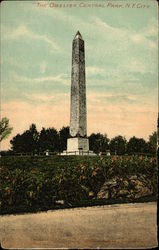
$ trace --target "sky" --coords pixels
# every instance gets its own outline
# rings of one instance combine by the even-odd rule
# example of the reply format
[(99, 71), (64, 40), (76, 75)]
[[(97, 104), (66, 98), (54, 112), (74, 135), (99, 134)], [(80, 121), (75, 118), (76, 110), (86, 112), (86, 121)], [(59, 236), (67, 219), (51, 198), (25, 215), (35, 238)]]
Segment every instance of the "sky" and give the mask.
[(157, 44), (158, 36), (157, 32), (158, 28), (157, 1), (127, 1), (12, 1), (1, 2), (1, 117), (9, 117), (10, 124), (13, 128), (12, 134), (1, 145), (2, 150), (10, 149), (10, 140), (17, 134), (29, 128), (32, 123), (36, 124), (39, 131), (43, 128), (54, 127), (58, 130), (64, 126), (69, 125), (70, 117), (70, 90), (71, 84), (72, 40), (79, 29), (85, 42), (86, 85), (87, 93), (87, 134), (96, 133), (106, 133), (110, 139), (120, 134), (128, 139), (133, 136), (146, 139), (156, 130), (158, 110), (158, 48)]

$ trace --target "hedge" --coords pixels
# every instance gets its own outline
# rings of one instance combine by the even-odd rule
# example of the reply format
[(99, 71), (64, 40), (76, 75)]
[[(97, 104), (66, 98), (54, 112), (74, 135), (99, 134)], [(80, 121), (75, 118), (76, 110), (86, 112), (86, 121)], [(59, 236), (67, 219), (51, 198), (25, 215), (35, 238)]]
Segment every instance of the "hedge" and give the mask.
[[(72, 207), (95, 204), (107, 204), (107, 201), (99, 201), (95, 198), (94, 200), (89, 196), (90, 190), (96, 196), (104, 182), (116, 176), (139, 175), (146, 175), (147, 178), (150, 179), (153, 186), (154, 193), (154, 197), (156, 197), (157, 191), (157, 166), (155, 157), (131, 156), (96, 156), (94, 157), (88, 156), (24, 156), (20, 157), (14, 156), (6, 156), (0, 158), (0, 179), (0, 192), (1, 214), (28, 212), (33, 212), (64, 207)], [(64, 200), (64, 205), (57, 204), (57, 200)], [(108, 201), (111, 203), (114, 203), (115, 201)], [(126, 200), (122, 202), (127, 202), (130, 200)]]

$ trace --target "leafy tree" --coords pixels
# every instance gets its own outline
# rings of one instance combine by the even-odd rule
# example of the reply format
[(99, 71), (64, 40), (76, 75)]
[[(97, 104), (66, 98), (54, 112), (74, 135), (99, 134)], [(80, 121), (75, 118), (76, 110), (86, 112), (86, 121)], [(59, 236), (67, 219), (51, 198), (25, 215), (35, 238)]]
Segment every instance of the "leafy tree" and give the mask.
[(58, 133), (56, 129), (54, 128), (47, 128), (49, 129), (42, 128), (42, 130), (41, 130), (38, 142), (38, 149), (41, 153), (42, 152), (46, 150), (50, 150), (49, 151), (55, 152), (59, 151), (60, 146), (60, 142)]
[(17, 134), (10, 142), (12, 150), (17, 153), (24, 152), (25, 152), (25, 143), (24, 136), (19, 134)]
[(155, 132), (157, 131), (153, 132), (153, 134), (149, 136), (148, 147), (149, 145), (149, 152), (152, 153), (156, 153), (157, 147), (157, 132)]
[(89, 137), (89, 147), (91, 151), (92, 149), (95, 153), (104, 152), (109, 148), (108, 144), (109, 140), (106, 134), (104, 135), (100, 133), (94, 134), (96, 133), (92, 133)]
[(119, 136), (117, 136), (111, 139), (110, 144), (109, 142), (109, 146), (111, 153), (112, 153), (116, 154), (121, 155), (125, 154), (126, 150), (126, 145), (127, 141), (126, 140), (124, 136), (123, 138), (120, 134)]
[(65, 127), (62, 127), (59, 132), (60, 142), (60, 150), (62, 153), (62, 151), (67, 149), (67, 140), (69, 136), (69, 126)]
[(37, 146), (39, 135), (38, 130), (37, 132), (36, 125), (34, 124), (32, 124), (29, 129), (30, 130), (27, 130), (22, 134), (21, 135), (19, 134), (14, 137), (13, 138), (10, 142), (12, 146), (12, 150), (15, 152), (28, 153), (33, 153), (37, 152)]
[(5, 117), (1, 119), (0, 124), (0, 141), (4, 140), (4, 139), (8, 138), (8, 137), (11, 133), (13, 128), (11, 127), (10, 127), (9, 123), (9, 119)]
[(136, 153), (146, 153), (147, 151), (147, 145), (146, 141), (142, 138), (136, 138), (135, 136), (131, 138), (130, 139), (127, 145), (127, 152), (131, 154)]

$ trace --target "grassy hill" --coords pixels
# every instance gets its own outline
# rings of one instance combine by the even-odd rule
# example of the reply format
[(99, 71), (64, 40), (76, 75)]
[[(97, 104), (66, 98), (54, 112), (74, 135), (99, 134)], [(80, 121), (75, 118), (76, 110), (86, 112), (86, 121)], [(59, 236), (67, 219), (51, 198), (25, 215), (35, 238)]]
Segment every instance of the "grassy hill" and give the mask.
[(88, 156), (10, 156), (5, 156), (0, 159), (0, 173), (1, 179), (0, 190), (1, 214), (10, 213), (31, 212), (68, 207), (85, 206), (89, 205), (106, 204), (124, 202), (132, 202), (133, 200), (126, 197), (120, 197), (120, 199), (98, 199), (97, 195), (105, 181), (111, 180), (118, 177), (127, 178), (133, 175), (140, 176), (144, 175), (146, 179), (150, 180), (153, 188), (153, 196), (139, 199), (139, 201), (151, 200), (156, 197), (157, 189), (157, 166), (155, 157), (137, 156), (96, 156), (94, 157)]

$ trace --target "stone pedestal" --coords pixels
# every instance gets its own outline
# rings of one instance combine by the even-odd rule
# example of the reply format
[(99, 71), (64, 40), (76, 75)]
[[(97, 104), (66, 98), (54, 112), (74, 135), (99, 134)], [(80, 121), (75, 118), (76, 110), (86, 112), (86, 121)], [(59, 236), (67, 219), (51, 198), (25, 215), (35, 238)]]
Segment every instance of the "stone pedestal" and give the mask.
[(67, 151), (62, 151), (64, 152), (60, 154), (63, 155), (80, 155), (85, 156), (83, 155), (92, 156), (96, 156), (96, 154), (92, 151), (89, 150), (89, 142), (88, 138), (74, 137), (75, 138), (71, 138), (67, 139)]
[(67, 139), (67, 151), (69, 152), (82, 150), (80, 151), (89, 151), (89, 140), (87, 138), (75, 137), (76, 138), (71, 138)]

